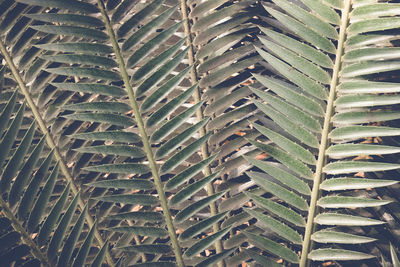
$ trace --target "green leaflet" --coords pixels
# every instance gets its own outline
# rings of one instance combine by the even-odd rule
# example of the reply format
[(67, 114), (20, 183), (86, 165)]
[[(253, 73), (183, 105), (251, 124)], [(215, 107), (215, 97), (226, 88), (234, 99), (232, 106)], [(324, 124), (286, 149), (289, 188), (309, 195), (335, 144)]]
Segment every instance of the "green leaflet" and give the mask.
[(263, 27), (259, 28), (269, 37), (271, 37), (274, 41), (287, 48), (295, 52), (301, 56), (313, 62), (322, 67), (329, 68), (333, 68), (333, 63), (329, 56), (318, 50), (314, 48), (296, 40), (287, 36), (271, 30)]
[(388, 60), (395, 59), (400, 57), (400, 50), (399, 48), (387, 47), (381, 47), (379, 48), (367, 48), (357, 49), (350, 51), (344, 55), (344, 61), (349, 62), (365, 61), (370, 60), (381, 60), (383, 59)]
[[(0, 134), (3, 134), (3, 132), (6, 127), (12, 113), (14, 109), (17, 97), (17, 91), (15, 91), (10, 98), (7, 103), (2, 112), (0, 116)], [(4, 68), (3, 66), (2, 71)], [(0, 84), (1, 86), (1, 82)]]
[(109, 180), (97, 181), (89, 184), (90, 186), (102, 188), (109, 188), (128, 189), (136, 189), (145, 190), (152, 189), (154, 186), (152, 182), (148, 180), (143, 179), (139, 179), (135, 178), (137, 179), (117, 179)]
[(224, 81), (226, 77), (227, 77), (245, 69), (252, 65), (256, 64), (262, 60), (261, 57), (257, 56), (252, 56), (254, 57), (251, 57), (229, 65), (224, 68), (221, 68), (217, 70), (212, 71), (210, 74), (201, 79), (199, 84), (201, 87), (205, 87), (210, 86), (210, 87), (215, 86), (220, 83)]
[(99, 27), (103, 26), (103, 25), (102, 21), (96, 18), (89, 16), (74, 14), (67, 14), (47, 13), (42, 13), (38, 14), (27, 14), (23, 16), (36, 20), (53, 23), (64, 23), (72, 25), (84, 26), (93, 27)]
[(65, 105), (61, 108), (68, 110), (83, 111), (105, 111), (123, 113), (127, 112), (131, 110), (130, 106), (124, 103), (116, 102), (90, 102), (86, 103), (79, 103), (75, 104)]
[(367, 94), (363, 94), (361, 95), (345, 95), (340, 97), (335, 101), (335, 105), (339, 108), (360, 107), (367, 107), (390, 105), (396, 104), (400, 103), (400, 100), (398, 95), (383, 95)]
[[(340, 18), (338, 14), (335, 10), (332, 9), (324, 3), (322, 1), (304, 0), (304, 4), (305, 4), (316, 13), (324, 20), (325, 20), (330, 23), (336, 25), (340, 24)], [(341, 6), (342, 9), (344, 6), (343, 1), (337, 1), (336, 6)]]
[(64, 90), (88, 93), (100, 94), (105, 95), (118, 97), (119, 96), (123, 96), (127, 93), (122, 88), (115, 86), (102, 84), (92, 83), (49, 83), (52, 85), (56, 87)]
[(216, 173), (210, 175), (204, 178), (193, 183), (182, 189), (173, 196), (169, 202), (171, 206), (176, 205), (188, 199), (193, 195), (202, 189), (202, 188), (215, 179), (219, 173), (220, 172), (216, 172)]
[[(192, 28), (193, 33), (194, 32), (198, 32), (203, 31), (208, 28), (212, 25), (221, 20), (221, 18), (225, 17), (229, 17), (233, 15), (240, 10), (245, 8), (247, 6), (253, 2), (253, 1), (245, 0), (247, 1), (244, 1), (238, 2), (230, 6), (219, 9), (214, 12), (211, 13), (199, 18), (194, 24)], [(211, 7), (218, 4), (220, 2), (218, 1), (214, 1), (217, 2), (210, 5), (205, 3), (201, 9), (206, 7), (207, 6)]]
[(140, 158), (145, 156), (145, 153), (141, 148), (132, 146), (124, 145), (102, 145), (98, 146), (82, 147), (74, 150), (83, 153), (96, 153), (100, 154), (111, 155), (126, 156), (134, 158)]
[(200, 162), (187, 168), (173, 177), (165, 183), (165, 188), (166, 190), (170, 190), (174, 189), (182, 184), (191, 178), (206, 167), (207, 166), (216, 158), (217, 154), (215, 154)]
[[(328, 23), (318, 17), (307, 11), (299, 7), (298, 6), (287, 1), (279, 0), (274, 0), (274, 4), (275, 3), (284, 10), (295, 18), (302, 22), (309, 27), (321, 35), (327, 37), (331, 39), (338, 39), (338, 34), (336, 30)], [(317, 4), (316, 6), (317, 1), (313, 1), (313, 6), (311, 10), (318, 9)], [(307, 1), (305, 3), (311, 3), (311, 1)], [(328, 15), (325, 12), (324, 15)], [(323, 16), (324, 19), (327, 16)]]
[(399, 135), (400, 131), (398, 128), (394, 128), (381, 126), (380, 127), (376, 126), (360, 126), (347, 126), (335, 129), (330, 132), (329, 136), (333, 141), (340, 140), (352, 139), (354, 140), (362, 138), (380, 136), (392, 136)]
[(41, 56), (42, 59), (50, 61), (64, 63), (79, 64), (86, 65), (99, 66), (110, 69), (117, 66), (117, 63), (113, 60), (106, 57), (94, 55), (78, 54), (58, 54), (53, 56), (49, 55), (45, 55)]
[(238, 42), (244, 37), (248, 34), (247, 33), (235, 32), (233, 33), (232, 33), (212, 41), (205, 45), (205, 46), (201, 47), (197, 53), (197, 57), (200, 59), (207, 57), (212, 57), (220, 55), (223, 52), (218, 50), (222, 49), (223, 51), (225, 47), (229, 45), (230, 46)]
[(61, 219), (55, 230), (50, 242), (49, 247), (47, 251), (47, 254), (49, 258), (55, 258), (57, 255), (58, 250), (64, 238), (65, 233), (68, 229), (70, 223), (76, 210), (77, 205), (79, 197), (80, 197), (80, 193), (78, 193), (71, 202), (68, 207)]
[[(165, 123), (158, 129), (152, 135), (150, 140), (154, 142), (159, 142), (174, 130), (180, 126), (197, 111), (204, 102), (199, 102), (173, 118)], [(148, 125), (154, 125), (162, 120), (166, 117), (168, 113), (173, 111), (166, 112), (172, 105), (176, 103), (174, 100), (181, 101), (189, 95), (185, 92), (179, 96), (179, 100), (175, 99), (166, 104), (165, 106), (161, 108), (150, 117), (147, 122)], [(193, 89), (198, 86), (194, 86)], [(173, 102), (175, 103), (170, 103)]]
[(267, 105), (257, 101), (254, 101), (254, 104), (264, 113), (269, 117), (289, 134), (293, 136), (303, 143), (312, 147), (318, 148), (319, 144), (318, 140), (314, 134), (300, 126), (281, 113), (277, 111), (269, 105)]
[[(183, 232), (179, 235), (179, 239), (183, 241), (183, 240), (191, 238), (199, 234), (208, 228), (209, 228), (215, 223), (216, 223), (226, 216), (227, 212), (227, 211), (220, 213), (209, 218), (203, 220), (189, 227)], [(226, 226), (221, 226), (224, 227)]]
[(59, 166), (60, 165), (56, 164), (48, 178), (46, 183), (35, 202), (34, 207), (30, 213), (29, 220), (28, 218), (27, 228), (29, 232), (33, 232), (37, 226), (39, 224), (45, 210), (47, 204), (49, 200), (55, 184), (58, 174)]
[(112, 71), (95, 68), (83, 67), (62, 67), (58, 68), (52, 68), (46, 69), (46, 71), (54, 74), (61, 75), (70, 76), (87, 77), (91, 78), (104, 80), (117, 81), (121, 80), (119, 73)]
[(334, 46), (331, 41), (317, 33), (313, 30), (308, 28), (308, 27), (294, 19), (282, 13), (268, 7), (264, 6), (265, 9), (278, 20), (294, 32), (300, 37), (309, 42), (315, 46), (329, 53), (335, 54), (336, 50)]
[(315, 217), (315, 221), (317, 224), (324, 225), (348, 226), (368, 226), (375, 225), (384, 224), (385, 222), (373, 219), (357, 216), (343, 214), (335, 213), (321, 213)]
[[(297, 93), (296, 91), (289, 87), (289, 84), (286, 84), (279, 80), (265, 76), (257, 75), (258, 74), (253, 74), (254, 77), (266, 87), (274, 92), (278, 95), (285, 99), (292, 104), (311, 114), (312, 115), (320, 117), (324, 114), (324, 110), (321, 105), (321, 104), (303, 94)], [(318, 129), (321, 127), (319, 125)]]
[(222, 34), (228, 29), (232, 29), (236, 28), (238, 30), (245, 27), (242, 26), (250, 19), (252, 13), (250, 12), (243, 12), (236, 15), (235, 15), (227, 20), (220, 23), (219, 22), (214, 25), (209, 25), (212, 26), (208, 28), (203, 31), (198, 32), (196, 36), (193, 40), (193, 44), (196, 45), (203, 45), (207, 43), (207, 42), (215, 37), (217, 37)]
[[(25, 156), (31, 144), (34, 134), (37, 125), (33, 122), (26, 133), (22, 140), (17, 149), (8, 162), (1, 177), (0, 184), (0, 191), (3, 193), (8, 190), (9, 190), (11, 181), (14, 177), (18, 170), (22, 164)], [(3, 148), (3, 144), (1, 144), (0, 147)], [(6, 153), (5, 151), (1, 153)]]
[[(22, 104), (18, 110), (18, 111), (15, 117), (12, 121), (8, 129), (4, 135), (2, 140), (0, 144), (0, 151), (2, 151), (2, 153), (0, 153), (0, 166), (3, 166), (3, 164), (12, 146), (17, 135), (17, 134), (22, 122), (23, 116), (25, 109), (25, 104)], [(6, 188), (1, 188), (1, 190), (3, 193)]]
[(377, 145), (367, 144), (354, 144), (348, 143), (350, 144), (340, 144), (331, 146), (326, 150), (326, 154), (332, 158), (337, 159), (354, 156), (363, 155), (378, 155), (391, 154), (400, 153), (400, 147), (390, 146)]
[(39, 245), (44, 245), (50, 235), (50, 234), (59, 218), (60, 215), (67, 200), (67, 198), (70, 192), (70, 184), (68, 184), (65, 188), (62, 194), (59, 198), (56, 203), (52, 208), (48, 216), (41, 227), (40, 230), (38, 237), (38, 241)]
[(327, 164), (323, 169), (323, 171), (328, 174), (337, 174), (356, 173), (361, 171), (366, 172), (370, 172), (390, 170), (399, 169), (400, 165), (396, 164), (377, 162), (365, 161), (337, 161)]
[(114, 195), (108, 195), (94, 198), (94, 199), (99, 200), (106, 202), (119, 203), (138, 205), (151, 205), (158, 204), (158, 198), (152, 195), (142, 194), (116, 194)]
[(217, 254), (210, 256), (195, 266), (196, 267), (208, 267), (215, 266), (216, 263), (225, 258), (232, 253), (235, 249), (229, 249)]
[[(187, 53), (188, 49), (186, 48), (177, 55), (175, 56), (169, 61), (163, 65), (155, 72), (147, 78), (142, 82), (140, 84), (136, 89), (137, 98), (138, 97), (143, 95), (150, 90), (159, 82), (174, 70), (181, 62)], [(132, 77), (133, 80), (140, 80), (155, 69), (155, 65), (147, 65), (152, 61), (149, 61), (146, 65), (139, 69)], [(165, 60), (160, 56), (163, 61)], [(174, 46), (171, 48), (175, 48)], [(154, 58), (157, 59), (159, 58)]]
[(317, 203), (318, 206), (325, 208), (358, 208), (363, 207), (361, 208), (372, 207), (376, 207), (390, 203), (392, 201), (387, 201), (383, 200), (366, 198), (360, 197), (356, 197), (336, 196), (327, 196), (320, 198)]
[(184, 143), (189, 139), (200, 129), (205, 126), (209, 119), (210, 118), (206, 118), (201, 121), (189, 127), (181, 133), (174, 137), (170, 139), (160, 147), (157, 151), (155, 155), (157, 159), (160, 159), (166, 156), (176, 149), (178, 147)]
[(132, 143), (136, 143), (140, 141), (141, 140), (139, 136), (137, 134), (129, 132), (119, 131), (106, 131), (104, 132), (91, 132), (74, 134), (69, 137), (72, 137), (77, 139), (90, 140), (97, 140), (106, 141), (108, 140), (116, 142)]
[(81, 27), (77, 26), (51, 25), (42, 25), (38, 26), (31, 26), (32, 29), (42, 32), (52, 34), (80, 37), (94, 40), (103, 41), (108, 39), (108, 36), (102, 31), (89, 28)]
[[(25, 219), (27, 215), (34, 203), (35, 198), (41, 182), (44, 177), (45, 177), (51, 162), (53, 158), (53, 151), (52, 150), (44, 160), (30, 182), (25, 191), (19, 204), (18, 211), (17, 213), (19, 218), (21, 218)], [(11, 192), (10, 195), (10, 201), (12, 200), (11, 196)]]
[(391, 180), (373, 179), (351, 178), (331, 178), (333, 179), (328, 179), (323, 182), (320, 186), (321, 189), (328, 191), (348, 190), (353, 189), (362, 189), (380, 187), (389, 186), (398, 183), (398, 181)]
[(270, 162), (262, 161), (254, 159), (250, 157), (244, 156), (246, 160), (255, 166), (259, 168), (279, 181), (294, 190), (302, 194), (307, 195), (311, 195), (311, 191), (309, 187), (305, 182)]
[(78, 267), (84, 265), (85, 260), (89, 253), (90, 248), (94, 237), (94, 230), (96, 226), (96, 224), (94, 224), (90, 230), (83, 243), (80, 249), (79, 250), (77, 255), (72, 266), (74, 267)]
[(375, 241), (376, 239), (347, 233), (339, 232), (331, 230), (322, 230), (314, 233), (311, 238), (314, 241), (321, 243), (331, 243), (352, 244), (356, 244), (367, 243)]
[(177, 6), (174, 6), (169, 9), (142, 27), (137, 31), (133, 34), (123, 43), (122, 48), (123, 51), (126, 51), (130, 49), (142, 40), (151, 33), (158, 27), (164, 23), (172, 14), (175, 10), (176, 10)]
[(392, 244), (390, 242), (390, 250), (392, 261), (394, 266), (396, 267), (400, 266), (400, 262), (398, 258), (397, 254)]
[(107, 123), (113, 125), (128, 127), (132, 126), (134, 124), (134, 120), (130, 117), (122, 115), (101, 112), (95, 113), (84, 112), (86, 113), (76, 113), (62, 116), (69, 119), (70, 119), (83, 121)]
[(211, 202), (215, 201), (221, 197), (225, 192), (220, 192), (213, 195), (204, 198), (192, 204), (178, 212), (174, 219), (175, 224), (176, 223), (181, 223), (188, 219), (197, 212), (199, 211), (210, 204)]
[(293, 142), (285, 137), (272, 131), (267, 128), (255, 123), (254, 126), (258, 131), (267, 137), (273, 142), (290, 154), (298, 159), (299, 159), (305, 163), (312, 165), (315, 165), (316, 161), (314, 155), (309, 151), (305, 149), (301, 146), (294, 142)]
[(301, 210), (308, 210), (308, 205), (306, 201), (300, 196), (274, 183), (269, 181), (262, 176), (261, 173), (252, 172), (248, 172), (247, 174), (251, 179), (265, 190), (270, 193), (275, 195), (282, 200), (291, 205)]
[(112, 48), (109, 46), (105, 44), (97, 43), (88, 43), (82, 42), (76, 43), (72, 42), (70, 43), (66, 42), (60, 43), (62, 42), (58, 43), (36, 44), (35, 47), (42, 49), (60, 52), (66, 52), (73, 53), (71, 52), (80, 53), (85, 53), (90, 54), (88, 53), (95, 54), (93, 53), (102, 54), (107, 54), (112, 53)]
[(180, 22), (175, 24), (166, 30), (162, 32), (155, 37), (151, 40), (147, 42), (133, 53), (128, 59), (127, 61), (127, 65), (132, 66), (134, 66), (153, 51), (158, 48), (161, 44), (167, 40), (173, 35), (176, 30), (182, 26), (182, 22)]
[(185, 251), (184, 256), (189, 258), (194, 256), (198, 254), (215, 242), (217, 240), (223, 237), (224, 235), (228, 233), (231, 228), (232, 227), (226, 227), (213, 234), (202, 239), (189, 248)]
[(305, 219), (299, 214), (291, 209), (288, 208), (267, 198), (262, 197), (257, 195), (250, 192), (248, 192), (244, 193), (254, 200), (257, 204), (258, 205), (267, 210), (275, 214), (280, 218), (285, 220), (298, 226), (304, 227), (306, 224)]
[(74, 249), (82, 230), (84, 222), (85, 222), (85, 216), (87, 211), (87, 207), (86, 205), (84, 209), (81, 213), (71, 232), (66, 240), (64, 245), (57, 263), (57, 265), (61, 267), (68, 266), (69, 261), (72, 255)]
[(127, 0), (120, 3), (120, 4), (112, 15), (111, 21), (114, 23), (117, 23), (128, 14), (132, 7), (134, 7), (137, 3), (137, 1), (133, 0)]
[[(157, 56), (151, 59), (145, 64), (138, 69), (132, 76), (132, 80), (136, 81), (140, 81), (141, 80), (150, 73), (165, 62), (177, 52), (179, 51), (179, 50), (185, 42), (187, 40), (183, 39), (182, 39)], [(163, 72), (169, 71), (173, 71), (171, 70), (170, 69), (172, 64), (178, 64), (177, 60), (171, 60), (170, 62), (170, 66), (165, 66)], [(184, 52), (183, 51), (178, 54), (182, 56), (183, 56)], [(143, 88), (144, 91), (147, 88)], [(146, 84), (142, 85), (145, 86)], [(129, 64), (128, 67), (130, 67)]]
[(400, 118), (400, 113), (396, 111), (392, 111), (382, 110), (383, 111), (370, 112), (368, 113), (360, 111), (361, 112), (345, 112), (337, 114), (332, 117), (332, 122), (336, 125), (346, 125), (363, 124), (396, 120)]
[(257, 52), (269, 63), (285, 77), (308, 93), (319, 99), (323, 100), (327, 99), (327, 93), (325, 88), (299, 71), (295, 70), (289, 65), (285, 63), (281, 60), (262, 50), (256, 47)]
[(109, 215), (107, 218), (107, 219), (112, 220), (121, 220), (125, 219), (130, 220), (141, 220), (152, 221), (156, 221), (158, 222), (163, 220), (163, 217), (161, 213), (157, 212), (126, 212), (122, 213), (118, 213), (113, 215)]
[(366, 259), (373, 258), (376, 256), (354, 251), (339, 249), (318, 249), (310, 252), (308, 256), (310, 259), (319, 261), (334, 260), (361, 260)]
[(183, 161), (191, 155), (200, 148), (203, 143), (207, 141), (211, 133), (207, 133), (207, 134), (201, 137), (195, 141), (178, 152), (170, 158), (162, 165), (160, 169), (161, 173), (165, 173), (171, 170), (177, 166)]
[(347, 66), (342, 69), (341, 73), (343, 78), (351, 78), (364, 75), (375, 74), (382, 72), (386, 72), (398, 70), (400, 69), (400, 61), (386, 61), (382, 62), (376, 61), (378, 62), (372, 61), (366, 61), (368, 62), (355, 63)]
[(271, 42), (264, 38), (259, 37), (260, 41), (264, 44), (264, 46), (267, 50), (271, 51), (275, 54), (280, 58), (284, 60), (288, 63), (293, 67), (299, 70), (311, 78), (315, 80), (325, 84), (329, 84), (331, 79), (328, 73), (321, 68), (312, 63), (305, 59), (299, 56), (287, 49), (281, 47), (273, 42)]
[(278, 256), (292, 263), (298, 263), (299, 259), (296, 253), (289, 249), (265, 237), (258, 235), (253, 234), (249, 232), (245, 232), (245, 234), (250, 240), (250, 242), (253, 242), (269, 252)]
[(114, 249), (120, 250), (126, 252), (138, 252), (152, 254), (156, 254), (163, 253), (163, 254), (171, 252), (172, 248), (168, 245), (160, 244), (142, 244), (140, 245), (134, 245), (121, 247), (117, 247)]
[(108, 241), (106, 241), (94, 259), (91, 265), (91, 267), (101, 267), (105, 256), (106, 249), (108, 245)]
[(98, 11), (97, 7), (91, 4), (84, 2), (73, 0), (67, 2), (60, 0), (19, 0), (16, 2), (47, 7), (51, 7), (55, 8), (66, 9), (71, 11), (75, 11), (83, 13), (97, 13)]
[(306, 113), (292, 106), (285, 102), (281, 99), (272, 95), (272, 94), (262, 91), (251, 88), (251, 90), (255, 93), (262, 99), (275, 109), (290, 118), (296, 118), (296, 123), (300, 126), (305, 126), (309, 130), (318, 133), (322, 132), (322, 128), (320, 122)]
[[(164, 1), (165, 0), (157, 0), (153, 1), (138, 12), (131, 17), (125, 22), (121, 25), (117, 31), (118, 38), (119, 37), (124, 37), (127, 33), (133, 29), (144, 19), (151, 16), (155, 11), (157, 11)], [(113, 21), (117, 21), (119, 17), (118, 12), (115, 13), (118, 14), (112, 17)]]
[(197, 6), (195, 6), (190, 14), (191, 19), (192, 18), (197, 17), (206, 12), (215, 8), (216, 8), (221, 5), (228, 1), (229, 0), (216, 0), (214, 1), (207, 1), (199, 3)]
[(254, 210), (249, 209), (245, 209), (245, 212), (249, 213), (249, 214), (257, 219), (262, 225), (270, 230), (279, 236), (288, 240), (296, 244), (300, 244), (302, 243), (302, 239), (300, 235), (294, 230), (288, 226), (273, 218), (260, 212), (258, 212)]
[(311, 180), (313, 176), (313, 174), (310, 168), (297, 159), (286, 152), (285, 151), (275, 147), (258, 142), (249, 140), (249, 142), (253, 145), (257, 147), (264, 152), (268, 153), (272, 157), (277, 160), (302, 177)]
[(163, 228), (154, 227), (140, 226), (118, 226), (116, 227), (112, 227), (107, 229), (107, 230), (115, 232), (126, 233), (130, 233), (144, 236), (157, 237), (164, 237), (168, 235), (168, 232)]
[(386, 18), (370, 19), (365, 19), (358, 22), (355, 22), (348, 27), (348, 33), (351, 37), (351, 35), (376, 31), (381, 31), (391, 29), (398, 28), (400, 24), (400, 18), (396, 17), (390, 17)]
[(45, 141), (45, 137), (42, 137), (38, 144), (37, 144), (27, 160), (19, 172), (14, 182), (11, 187), (11, 189), (9, 193), (9, 200), (10, 206), (14, 206), (17, 202), (21, 196), (21, 194), (23, 190), (31, 175), (31, 171), (35, 166), (39, 159), (43, 149)]
[(354, 9), (350, 15), (354, 18), (370, 18), (375, 17), (394, 16), (400, 14), (398, 13), (400, 9), (400, 5), (395, 3), (370, 3), (370, 4), (359, 6)]
[(252, 249), (248, 249), (244, 250), (246, 254), (247, 254), (257, 262), (260, 264), (268, 264), (268, 266), (275, 267), (283, 267), (283, 265), (277, 263), (273, 260), (270, 260), (269, 258), (262, 255), (261, 255), (257, 252)]
[(169, 80), (154, 92), (148, 97), (145, 100), (142, 104), (141, 107), (142, 112), (144, 112), (148, 111), (157, 104), (181, 82), (189, 71), (190, 71), (191, 67), (189, 66), (184, 70), (177, 75), (176, 75)]
[[(238, 59), (245, 55), (249, 54), (249, 53), (254, 51), (254, 47), (250, 45), (245, 45), (228, 51), (222, 55), (210, 58), (210, 59), (205, 60), (205, 62), (200, 64), (198, 67), (198, 71), (199, 73), (203, 73), (209, 71), (218, 67), (227, 62)], [(208, 34), (207, 36), (207, 42), (208, 40)]]

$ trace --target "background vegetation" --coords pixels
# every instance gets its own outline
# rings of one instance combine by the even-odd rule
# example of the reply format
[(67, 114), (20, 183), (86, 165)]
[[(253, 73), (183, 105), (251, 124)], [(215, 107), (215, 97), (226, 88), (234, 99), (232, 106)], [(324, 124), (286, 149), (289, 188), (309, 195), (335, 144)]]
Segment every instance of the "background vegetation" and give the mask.
[(0, 0), (0, 245), (1, 266), (249, 266), (400, 266), (395, 254), (399, 246), (399, 137), (399, 47), (400, 5), (392, 1), (364, 0), (236, 0), (67, 0)]

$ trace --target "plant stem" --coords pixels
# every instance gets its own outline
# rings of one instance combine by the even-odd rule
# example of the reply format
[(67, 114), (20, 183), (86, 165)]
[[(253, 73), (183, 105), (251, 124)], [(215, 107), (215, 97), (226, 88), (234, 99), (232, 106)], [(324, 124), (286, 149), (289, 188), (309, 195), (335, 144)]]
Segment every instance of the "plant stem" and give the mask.
[[(196, 63), (195, 58), (193, 46), (192, 35), (188, 14), (188, 8), (185, 0), (181, 0), (181, 9), (182, 15), (184, 22), (184, 28), (185, 34), (187, 38), (187, 46), (189, 47), (188, 54), (189, 64), (193, 66), (190, 73), (191, 75), (191, 81), (192, 85), (196, 84), (199, 80), (195, 64)], [(201, 150), (203, 159), (207, 159), (210, 155), (207, 141), (202, 146)], [(201, 102), (201, 90), (198, 86), (193, 95), (195, 103)], [(215, 243), (216, 252), (220, 254), (223, 250), (223, 246), (221, 240), (217, 240)], [(214, 194), (214, 188), (212, 182), (207, 184), (207, 193), (209, 196)], [(214, 202), (210, 204), (211, 217), (212, 216), (216, 215), (218, 212), (217, 208)], [(197, 110), (196, 115), (198, 121), (203, 121), (204, 117), (202, 108)], [(206, 176), (212, 174), (210, 166), (206, 166), (204, 172)], [(213, 225), (213, 231), (217, 233), (220, 229), (218, 222)], [(200, 135), (201, 137), (206, 135), (206, 130), (204, 126), (200, 130)], [(218, 263), (220, 267), (224, 267), (224, 260)]]
[[(36, 120), (43, 135), (45, 135), (47, 144), (50, 149), (54, 150), (54, 154), (58, 162), (60, 167), (63, 174), (71, 185), (70, 188), (74, 196), (78, 194), (78, 187), (74, 184), (74, 180), (68, 169), (68, 168), (61, 155), (59, 150), (50, 134), (45, 122), (40, 113), (38, 108), (35, 104), (26, 85), (14, 63), (3, 42), (0, 39), (0, 51), (8, 65), (24, 97)], [(95, 237), (101, 247), (104, 245), (104, 241), (103, 241), (101, 236), (97, 229), (95, 229)], [(85, 218), (90, 229), (94, 224), (92, 217), (89, 214), (85, 214)], [(108, 249), (106, 251), (106, 258), (109, 265), (114, 266), (114, 262), (112, 258)], [(78, 205), (81, 210), (83, 210), (85, 206), (83, 201), (79, 196), (78, 201)]]
[(30, 235), (25, 231), (25, 229), (9, 208), (6, 202), (0, 197), (0, 205), (3, 215), (10, 220), (12, 225), (15, 231), (16, 230), (21, 235), (23, 242), (29, 246), (32, 254), (34, 256), (39, 260), (43, 266), (53, 266), (48, 260), (48, 258), (44, 255), (42, 253), (37, 245), (32, 239)]
[(168, 231), (177, 263), (178, 267), (184, 267), (184, 264), (181, 249), (178, 242), (175, 228), (173, 224), (171, 213), (169, 209), (167, 199), (164, 191), (163, 186), (156, 162), (154, 157), (144, 124), (136, 98), (135, 94), (132, 87), (122, 54), (114, 32), (112, 28), (111, 23), (102, 0), (98, 0), (98, 4), (107, 30), (109, 34), (117, 61), (120, 68), (121, 75), (129, 97), (130, 102), (142, 140), (144, 149), (145, 150), (156, 188), (161, 204)]
[(325, 115), (323, 128), (319, 150), (318, 159), (314, 176), (313, 186), (310, 203), (310, 207), (308, 215), (302, 250), (300, 262), (300, 267), (304, 267), (308, 265), (308, 261), (307, 257), (311, 247), (311, 236), (313, 232), (314, 224), (314, 219), (317, 213), (317, 201), (319, 197), (320, 190), (319, 188), (321, 183), (325, 177), (325, 174), (321, 171), (328, 161), (325, 153), (329, 143), (328, 135), (331, 129), (331, 120), (334, 110), (334, 105), (333, 105), (336, 95), (337, 85), (339, 81), (339, 74), (342, 63), (342, 57), (344, 49), (344, 43), (346, 39), (346, 31), (348, 23), (348, 17), (351, 6), (351, 0), (345, 0), (344, 9), (342, 14), (339, 37), (332, 77)]

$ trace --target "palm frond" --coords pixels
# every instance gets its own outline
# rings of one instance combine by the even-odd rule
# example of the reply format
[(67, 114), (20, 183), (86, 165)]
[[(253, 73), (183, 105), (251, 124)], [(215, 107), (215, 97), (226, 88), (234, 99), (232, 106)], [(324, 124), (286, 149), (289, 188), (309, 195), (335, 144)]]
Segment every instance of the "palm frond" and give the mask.
[[(363, 173), (382, 172), (398, 169), (399, 165), (394, 162), (383, 162), (375, 155), (385, 155), (397, 153), (398, 147), (379, 144), (368, 137), (397, 135), (398, 129), (385, 126), (385, 122), (398, 119), (396, 111), (391, 110), (397, 96), (396, 91), (381, 89), (394, 84), (383, 81), (377, 82), (376, 77), (397, 69), (395, 58), (381, 56), (386, 51), (392, 51), (389, 43), (385, 41), (373, 43), (369, 41), (378, 30), (382, 39), (394, 28), (397, 17), (387, 17), (387, 12), (380, 13), (377, 4), (358, 6), (346, 0), (344, 6), (336, 10), (318, 1), (304, 1), (305, 7), (287, 1), (275, 0), (273, 5), (265, 4), (264, 8), (273, 19), (275, 28), (260, 28), (265, 35), (259, 36), (262, 45), (255, 48), (268, 64), (267, 75), (254, 75), (267, 90), (251, 89), (261, 99), (252, 101), (276, 126), (272, 128), (262, 122), (254, 124), (255, 129), (269, 142), (250, 140), (251, 144), (267, 154), (267, 159), (263, 161), (248, 157), (246, 159), (261, 171), (247, 172), (253, 182), (265, 191), (260, 194), (248, 194), (256, 204), (257, 208), (246, 211), (259, 222), (255, 225), (267, 231), (262, 237), (249, 233), (245, 233), (255, 246), (288, 262), (306, 265), (308, 261), (326, 261), (363, 260), (376, 257), (365, 250), (345, 245), (375, 242), (375, 238), (366, 236), (360, 227), (377, 226), (386, 223), (368, 216), (363, 210), (371, 207), (378, 208), (392, 201), (372, 198), (358, 191), (377, 187), (394, 185), (397, 181), (386, 179), (366, 179)], [(288, 210), (285, 218), (277, 207), (283, 203)]]

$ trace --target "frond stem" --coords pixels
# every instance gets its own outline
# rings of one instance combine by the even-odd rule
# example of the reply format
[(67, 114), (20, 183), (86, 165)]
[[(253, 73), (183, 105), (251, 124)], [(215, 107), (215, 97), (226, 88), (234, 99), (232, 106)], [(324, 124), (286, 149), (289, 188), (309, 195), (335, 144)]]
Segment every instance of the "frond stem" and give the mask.
[[(54, 150), (54, 154), (58, 162), (60, 167), (63, 174), (71, 185), (70, 188), (75, 197), (78, 193), (78, 189), (72, 176), (69, 171), (67, 166), (59, 150), (50, 134), (50, 133), (46, 124), (40, 113), (38, 108), (34, 102), (26, 85), (5, 46), (3, 42), (0, 39), (0, 50), (12, 73), (17, 82), (17, 83), (37, 122), (41, 131), (45, 136), (47, 144), (50, 149)], [(101, 247), (105, 244), (100, 234), (96, 228), (95, 231), (95, 237)], [(85, 218), (90, 228), (95, 224), (92, 218), (89, 214), (85, 214)], [(112, 258), (108, 249), (106, 251), (106, 258), (109, 265), (114, 266), (114, 262)], [(85, 206), (83, 201), (79, 196), (78, 201), (78, 205), (82, 211)]]
[[(188, 14), (188, 8), (185, 0), (181, 0), (181, 9), (182, 15), (184, 22), (184, 28), (185, 34), (187, 38), (187, 46), (189, 47), (188, 54), (189, 64), (193, 66), (190, 73), (191, 77), (191, 81), (192, 85), (196, 84), (199, 80), (195, 64), (196, 62), (194, 52), (192, 37), (192, 33), (190, 28), (190, 24)], [(206, 160), (210, 155), (207, 141), (202, 146), (201, 150), (202, 154), (202, 158)], [(201, 92), (199, 87), (194, 92), (193, 97), (196, 103), (201, 102)], [(219, 253), (223, 251), (223, 248), (221, 240), (217, 240), (215, 243), (216, 252)], [(202, 107), (196, 111), (196, 116), (199, 122), (204, 119), (203, 111)], [(212, 182), (207, 184), (207, 193), (209, 196), (214, 194), (214, 188)], [(213, 216), (218, 213), (215, 203), (211, 203), (210, 206), (211, 215)], [(211, 175), (211, 170), (210, 166), (206, 166), (204, 172), (206, 176)], [(220, 230), (219, 224), (216, 222), (213, 226), (213, 231), (216, 232)], [(204, 126), (200, 130), (200, 135), (201, 137), (206, 135), (206, 130)], [(220, 267), (224, 266), (223, 260), (219, 264)]]
[(329, 145), (329, 140), (328, 135), (331, 129), (331, 120), (334, 110), (334, 101), (336, 97), (336, 89), (339, 79), (339, 73), (341, 68), (343, 51), (344, 51), (344, 43), (346, 39), (346, 30), (348, 23), (348, 18), (351, 6), (351, 0), (345, 0), (345, 7), (342, 13), (341, 23), (339, 37), (331, 83), (330, 84), (330, 90), (324, 120), (323, 128), (319, 150), (318, 159), (315, 172), (312, 192), (311, 196), (310, 205), (304, 237), (300, 262), (300, 267), (304, 267), (310, 265), (307, 258), (311, 245), (311, 236), (313, 232), (314, 225), (314, 221), (317, 211), (317, 201), (319, 197), (320, 190), (319, 187), (325, 176), (322, 170), (324, 166), (327, 162), (327, 158), (325, 152)]
[(121, 75), (129, 97), (130, 102), (142, 140), (144, 149), (145, 150), (156, 188), (161, 204), (163, 210), (163, 214), (166, 221), (168, 231), (177, 263), (178, 267), (184, 267), (184, 264), (181, 249), (178, 242), (175, 228), (173, 224), (171, 213), (168, 206), (168, 202), (166, 196), (156, 162), (152, 151), (151, 146), (144, 124), (136, 98), (135, 94), (133, 90), (121, 51), (114, 32), (112, 28), (111, 23), (102, 0), (98, 0), (98, 5), (100, 10), (107, 30), (110, 37), (116, 58), (120, 69)]
[(24, 243), (28, 245), (30, 248), (32, 255), (36, 257), (40, 261), (43, 266), (53, 266), (45, 255), (41, 252), (39, 247), (37, 245), (32, 239), (30, 235), (25, 231), (25, 229), (20, 222), (14, 215), (12, 211), (9, 208), (6, 202), (0, 197), (0, 205), (2, 212), (5, 216), (7, 218), (10, 220), (13, 227), (21, 236)]

